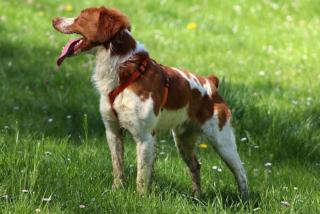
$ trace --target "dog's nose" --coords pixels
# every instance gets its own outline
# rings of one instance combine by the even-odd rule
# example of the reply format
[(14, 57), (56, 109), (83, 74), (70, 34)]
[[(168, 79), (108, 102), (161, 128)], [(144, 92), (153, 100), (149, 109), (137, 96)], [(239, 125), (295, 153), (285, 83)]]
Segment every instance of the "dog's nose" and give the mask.
[(57, 17), (52, 20), (52, 25), (55, 26), (59, 25), (61, 22), (61, 18), (59, 17)]

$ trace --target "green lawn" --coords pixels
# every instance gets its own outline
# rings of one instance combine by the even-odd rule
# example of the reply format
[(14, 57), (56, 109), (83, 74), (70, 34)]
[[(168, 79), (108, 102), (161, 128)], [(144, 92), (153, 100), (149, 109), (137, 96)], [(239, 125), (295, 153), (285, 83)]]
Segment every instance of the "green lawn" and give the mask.
[[(247, 0), (237, 1), (207, 0), (199, 1), (145, 0), (141, 1), (125, 0), (110, 1), (94, 0), (89, 1), (11, 0), (0, 0), (0, 213), (214, 213), (320, 213), (320, 47), (320, 5), (318, 0)], [(171, 137), (162, 135), (158, 138), (154, 180), (151, 193), (143, 198), (135, 193), (136, 164), (134, 141), (127, 135), (125, 160), (126, 184), (124, 189), (112, 190), (111, 162), (98, 109), (98, 96), (90, 80), (94, 64), (93, 56), (80, 56), (67, 60), (58, 73), (55, 60), (68, 37), (55, 32), (51, 25), (51, 19), (56, 16), (76, 16), (82, 8), (101, 5), (117, 7), (131, 17), (134, 36), (145, 44), (154, 58), (161, 63), (189, 69), (204, 75), (215, 73), (223, 80), (221, 92), (228, 102), (233, 111), (239, 151), (247, 170), (251, 193), (250, 204), (244, 205), (240, 202), (234, 179), (228, 169), (211, 149), (199, 149), (198, 154), (202, 163), (202, 175), (203, 195), (199, 201), (191, 199), (191, 183), (183, 163), (176, 151)], [(189, 23), (196, 23), (195, 29), (187, 29)], [(219, 167), (222, 171), (212, 170), (213, 165)]]

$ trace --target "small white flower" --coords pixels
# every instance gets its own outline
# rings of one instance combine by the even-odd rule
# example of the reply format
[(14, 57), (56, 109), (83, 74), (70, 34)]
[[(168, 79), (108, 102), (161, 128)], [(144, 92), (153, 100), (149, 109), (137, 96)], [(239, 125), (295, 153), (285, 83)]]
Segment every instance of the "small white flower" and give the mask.
[(218, 172), (222, 172), (222, 169), (217, 166), (213, 166), (212, 169), (213, 170)]
[(306, 61), (307, 59), (308, 61), (308, 56), (307, 55), (303, 55), (302, 58), (302, 59)]
[(37, 213), (41, 212), (42, 211), (38, 208), (34, 211)]
[(276, 75), (278, 76), (281, 75), (281, 71), (276, 71), (275, 74)]
[(241, 6), (239, 5), (235, 5), (233, 8), (236, 13), (239, 14), (241, 13)]
[(9, 129), (9, 126), (6, 125), (5, 127), (4, 125), (4, 129)]
[(132, 164), (130, 164), (129, 167), (132, 168), (135, 166)]
[(288, 190), (288, 188), (289, 187), (285, 186), (281, 188), (284, 190)]
[(286, 19), (288, 22), (292, 22), (293, 21), (293, 17), (289, 15), (286, 17)]
[(68, 116), (65, 118), (70, 119), (73, 117), (71, 115), (66, 115)]
[(86, 206), (82, 204), (80, 205), (79, 206), (80, 209), (84, 209)]
[(45, 154), (46, 155), (48, 156), (52, 154), (50, 151), (46, 151)]
[(4, 196), (0, 196), (6, 199), (10, 198), (9, 197), (8, 195), (2, 195)]
[(160, 155), (165, 155), (165, 152), (162, 151), (161, 153), (160, 151)]
[(260, 147), (257, 145), (255, 145), (254, 148), (257, 149)]
[(42, 198), (42, 201), (46, 202), (50, 202), (51, 200), (51, 196), (47, 198)]
[(244, 137), (239, 140), (242, 142), (249, 140), (247, 138), (247, 137)]
[(253, 213), (254, 212), (261, 210), (261, 208), (259, 207), (257, 207), (253, 209)]
[(272, 54), (274, 51), (274, 49), (272, 45), (268, 45), (264, 47), (265, 51), (269, 54)]
[(50, 123), (54, 122), (53, 121), (53, 118), (49, 118), (48, 121)]
[(272, 9), (277, 10), (280, 8), (278, 4), (274, 3), (271, 3), (271, 5)]
[(30, 191), (26, 189), (23, 189), (22, 192), (24, 193), (28, 193)]
[(294, 105), (298, 105), (300, 103), (296, 100), (292, 100), (292, 104)]
[(268, 162), (264, 164), (265, 167), (269, 167), (272, 166), (272, 163)]
[(293, 188), (295, 191), (299, 189), (296, 187)]
[(9, 61), (7, 65), (9, 66), (7, 67), (12, 67), (12, 61)]
[(234, 33), (234, 34), (238, 32), (238, 26), (233, 26), (232, 29), (232, 33)]
[(0, 19), (0, 21), (4, 21), (3, 22), (7, 20), (6, 16), (1, 16)]
[(290, 203), (287, 201), (281, 201), (281, 204), (285, 206), (290, 206)]
[(258, 75), (261, 76), (265, 76), (266, 74), (266, 72), (264, 71), (259, 71)]

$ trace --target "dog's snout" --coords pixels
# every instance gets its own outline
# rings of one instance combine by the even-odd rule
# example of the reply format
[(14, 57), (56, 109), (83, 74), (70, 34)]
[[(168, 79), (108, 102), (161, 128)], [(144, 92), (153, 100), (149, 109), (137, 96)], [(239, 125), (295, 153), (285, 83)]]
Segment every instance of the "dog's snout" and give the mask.
[(55, 26), (56, 26), (60, 24), (62, 19), (59, 17), (57, 17), (52, 20), (52, 25)]

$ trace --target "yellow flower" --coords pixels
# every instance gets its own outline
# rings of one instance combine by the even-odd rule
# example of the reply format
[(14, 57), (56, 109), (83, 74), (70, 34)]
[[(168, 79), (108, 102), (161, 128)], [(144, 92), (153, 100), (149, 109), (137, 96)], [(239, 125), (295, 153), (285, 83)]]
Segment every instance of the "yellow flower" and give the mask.
[(208, 145), (206, 144), (202, 144), (204, 143), (200, 144), (199, 143), (199, 148), (203, 149), (207, 149)]
[(187, 26), (188, 31), (189, 30), (193, 30), (197, 28), (197, 23), (193, 22), (190, 22)]
[(65, 4), (64, 11), (69, 12), (73, 11), (73, 6), (71, 4), (67, 4), (66, 6)]
[(42, 11), (40, 11), (35, 14), (40, 17), (44, 16), (44, 12)]

